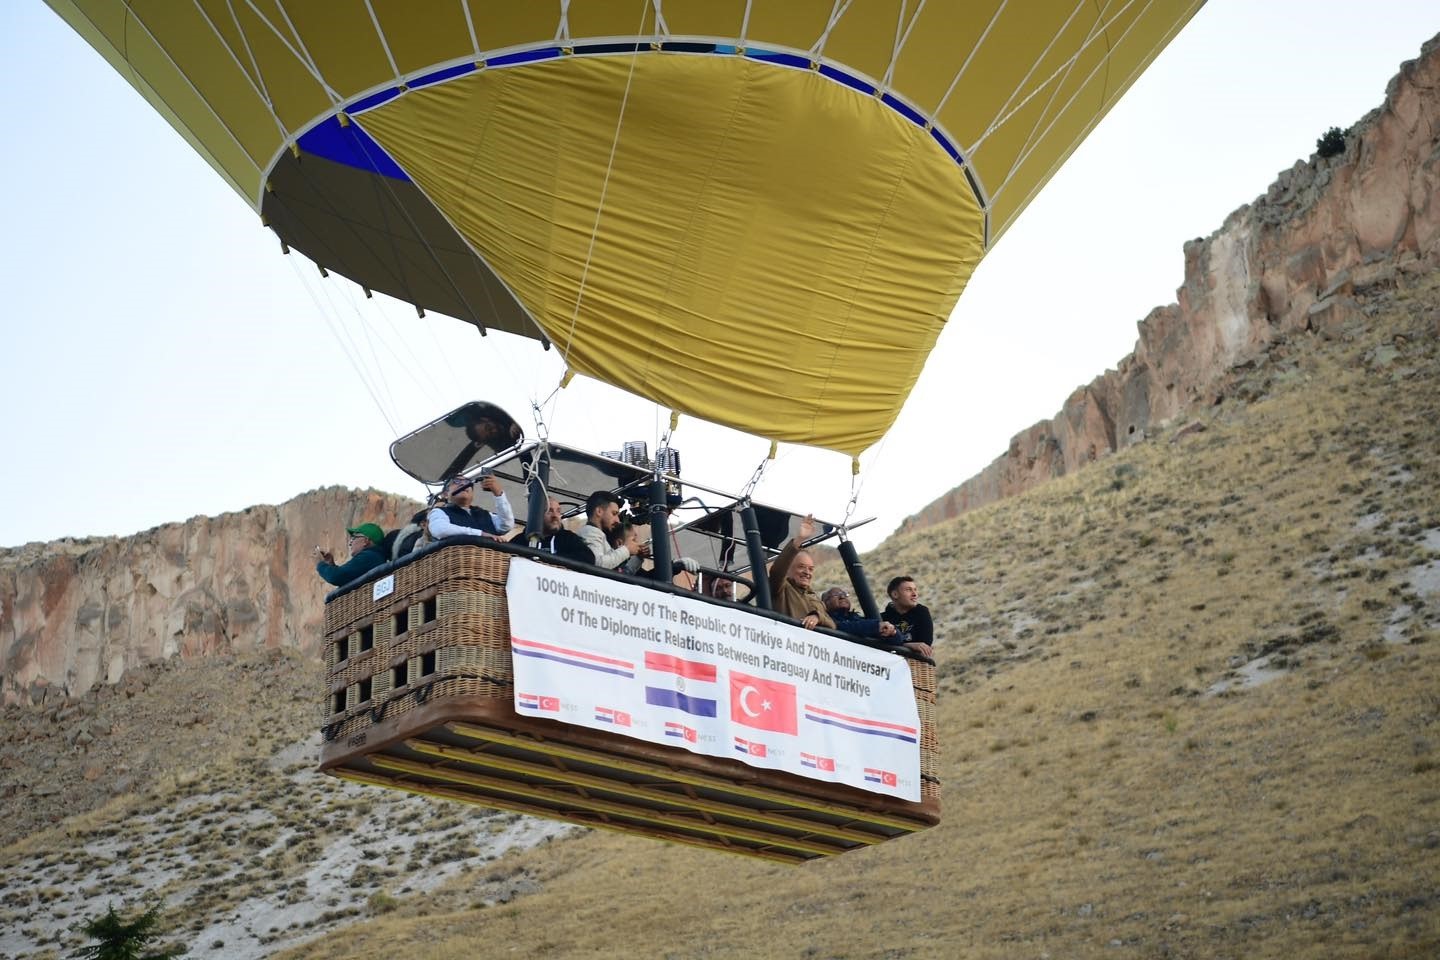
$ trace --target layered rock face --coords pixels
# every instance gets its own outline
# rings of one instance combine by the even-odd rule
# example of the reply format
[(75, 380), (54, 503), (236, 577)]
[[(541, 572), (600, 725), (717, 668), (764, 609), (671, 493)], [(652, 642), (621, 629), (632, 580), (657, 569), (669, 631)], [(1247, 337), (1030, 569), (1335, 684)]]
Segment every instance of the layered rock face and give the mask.
[(1156, 309), (1138, 324), (1139, 338), (1133, 352), (1113, 368), (1071, 394), (1055, 418), (1037, 423), (1013, 437), (1007, 451), (976, 475), (906, 520), (902, 530), (931, 525), (1072, 471), (1145, 438), (1149, 431), (1197, 407), (1223, 400), (1230, 370), (1260, 356), (1274, 338), (1307, 330), (1330, 335), (1355, 317), (1353, 289), (1393, 282), (1396, 271), (1421, 271), (1440, 267), (1440, 40), (1439, 36), (1423, 46), (1420, 58), (1404, 64), (1387, 88), (1385, 103), (1350, 129), (1342, 155), (1299, 163), (1281, 175), (1264, 196), (1231, 214), (1216, 234), (1185, 244), (1185, 278), (1176, 303)]
[(321, 650), (324, 596), (331, 588), (315, 574), (311, 551), (320, 544), (344, 554), (343, 528), (370, 520), (392, 529), (420, 508), (418, 503), (389, 494), (334, 487), (304, 493), (279, 506), (257, 506), (239, 512), (169, 524), (127, 538), (99, 538), (30, 545), (0, 552), (0, 695), (4, 703), (32, 702), (79, 694), (98, 682), (116, 682), (128, 668), (155, 658), (192, 657), (267, 648), (296, 648), (308, 654)]

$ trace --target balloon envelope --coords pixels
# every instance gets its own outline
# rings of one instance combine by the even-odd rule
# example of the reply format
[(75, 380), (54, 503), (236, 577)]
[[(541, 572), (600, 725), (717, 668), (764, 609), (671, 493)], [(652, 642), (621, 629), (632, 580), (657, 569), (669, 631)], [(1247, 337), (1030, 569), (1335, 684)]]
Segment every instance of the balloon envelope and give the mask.
[(403, 3), (398, 0), (48, 0), (160, 111), (290, 246), (367, 287), (479, 325), (535, 338), (562, 351), (570, 368), (675, 409), (764, 437), (859, 454), (889, 429), (976, 264), (1056, 169), (1201, 4), (1200, 0), (992, 0), (988, 2), (873, 0), (598, 0), (569, 3)]

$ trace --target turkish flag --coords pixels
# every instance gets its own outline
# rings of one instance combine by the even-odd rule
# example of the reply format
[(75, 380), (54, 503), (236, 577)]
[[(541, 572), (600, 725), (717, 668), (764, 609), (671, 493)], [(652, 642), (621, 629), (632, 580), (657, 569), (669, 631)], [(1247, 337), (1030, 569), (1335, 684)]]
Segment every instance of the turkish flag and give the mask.
[(752, 728), (794, 735), (797, 731), (796, 688), (791, 684), (757, 678), (732, 670), (729, 675), (730, 703), (730, 717), (733, 722)]

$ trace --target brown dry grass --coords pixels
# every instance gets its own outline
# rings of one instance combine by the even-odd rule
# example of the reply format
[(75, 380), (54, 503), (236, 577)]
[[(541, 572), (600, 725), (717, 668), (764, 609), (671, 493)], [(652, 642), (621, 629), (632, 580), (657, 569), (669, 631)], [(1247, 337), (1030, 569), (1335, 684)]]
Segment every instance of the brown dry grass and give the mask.
[[(67, 745), (78, 719), (14, 728), (2, 761), (16, 783), (64, 782), (61, 795), (7, 798), (0, 856), (0, 929), (32, 927), (41, 951), (68, 951), (74, 939), (41, 929), (47, 915), (88, 913), (61, 885), (78, 883), (88, 905), (140, 903), (149, 891), (168, 895), (167, 929), (190, 939), (249, 899), (313, 900), (324, 914), (304, 927), (324, 934), (285, 958), (541, 956), (732, 957), (1426, 957), (1440, 955), (1440, 405), (1440, 277), (1404, 288), (1363, 294), (1371, 320), (1333, 343), (1300, 336), (1236, 377), (1228, 402), (1198, 418), (1206, 429), (1175, 441), (1175, 430), (1028, 495), (889, 542), (866, 559), (872, 581), (910, 571), (938, 619), (945, 823), (923, 835), (798, 868), (783, 868), (593, 831), (488, 863), (472, 858), (463, 875), (434, 893), (415, 894), (406, 879), (438, 868), (457, 836), (506, 822), (438, 801), (398, 800), (386, 829), (415, 841), (412, 853), (356, 863), (346, 882), (306, 883), (307, 869), (391, 795), (307, 781), (265, 757), (314, 729), (317, 667), (268, 657), (160, 668), (133, 699), (100, 690), (91, 712), (115, 729), (83, 754)], [(1265, 686), (1207, 694), (1260, 659), (1281, 674)], [(82, 770), (101, 761), (105, 773), (83, 793)], [(219, 957), (229, 948), (194, 941), (193, 951)], [(141, 865), (171, 879), (147, 887)], [(288, 933), (257, 930), (273, 950)], [(114, 858), (90, 850), (114, 842)]]
[[(1200, 418), (1207, 429), (1172, 444), (1167, 434), (1034, 493), (889, 542), (866, 561), (874, 579), (893, 569), (914, 572), (939, 622), (946, 821), (927, 834), (795, 869), (594, 832), (499, 863), (496, 877), (523, 872), (540, 890), (499, 906), (486, 906), (485, 883), (460, 883), (283, 955), (292, 958), (468, 958), (499, 955), (654, 957), (1428, 957), (1440, 955), (1440, 604), (1415, 586), (1415, 574), (1440, 560), (1428, 537), (1440, 530), (1440, 360), (1436, 322), (1440, 285), (1433, 276), (1412, 290), (1369, 292), (1366, 308), (1381, 314), (1337, 343), (1297, 338), (1238, 380), (1231, 400)], [(1261, 655), (1284, 674), (1262, 686), (1209, 696), (1204, 691)]]

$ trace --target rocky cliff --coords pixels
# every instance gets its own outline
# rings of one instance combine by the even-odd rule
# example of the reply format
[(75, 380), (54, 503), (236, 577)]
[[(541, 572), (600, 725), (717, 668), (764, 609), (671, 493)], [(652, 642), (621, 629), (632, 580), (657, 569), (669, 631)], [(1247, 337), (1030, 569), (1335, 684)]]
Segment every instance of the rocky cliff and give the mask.
[(266, 648), (295, 648), (307, 654), (320, 649), (324, 596), (330, 588), (314, 574), (311, 550), (319, 543), (343, 553), (343, 527), (373, 520), (389, 529), (418, 509), (419, 504), (390, 494), (333, 487), (304, 493), (279, 506), (256, 506), (239, 512), (169, 524), (128, 537), (67, 540), (0, 551), (0, 700), (40, 703), (58, 696), (77, 695), (99, 681), (115, 683), (128, 668), (151, 659), (185, 658)]
[(1155, 309), (1139, 323), (1136, 349), (1112, 369), (1071, 393), (1054, 419), (1042, 421), (1014, 436), (1007, 450), (982, 471), (906, 520), (901, 529), (924, 527), (1031, 488), (1144, 439), (1151, 430), (1197, 407), (1223, 402), (1233, 381), (1232, 372), (1259, 357), (1272, 340), (1303, 330), (1332, 335), (1355, 317), (1354, 291), (1393, 283), (1396, 271), (1424, 271), (1440, 266), (1440, 39), (1424, 44), (1419, 59), (1405, 63), (1387, 88), (1384, 104), (1348, 130), (1343, 154), (1301, 162), (1281, 174), (1263, 197), (1233, 212), (1212, 236), (1185, 244), (1184, 282), (1173, 304)]

